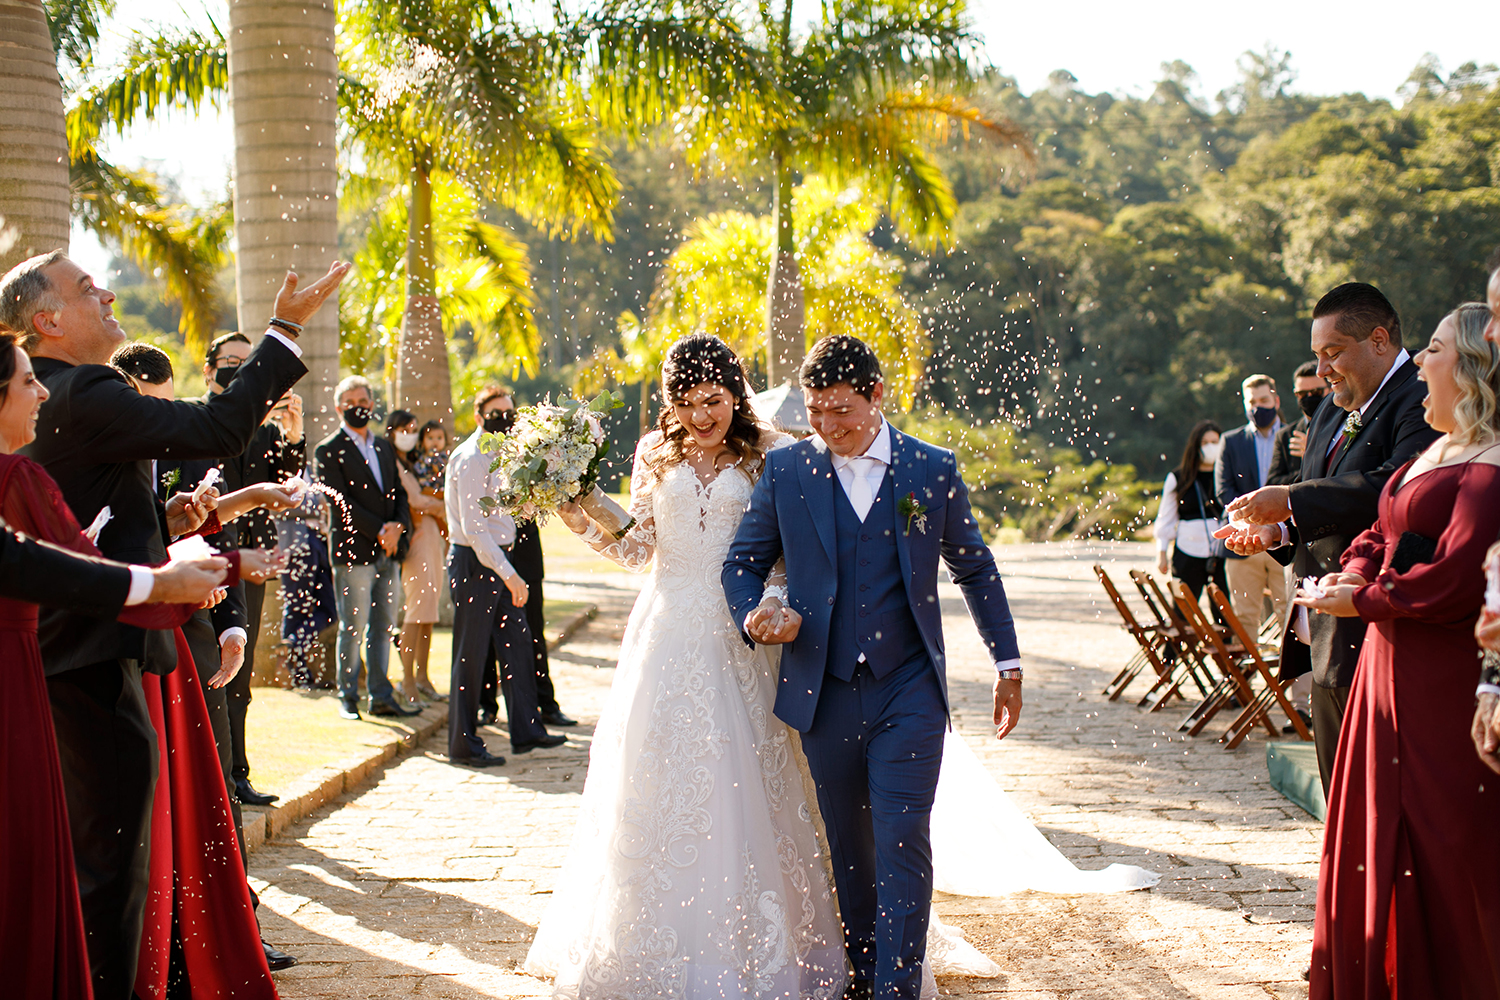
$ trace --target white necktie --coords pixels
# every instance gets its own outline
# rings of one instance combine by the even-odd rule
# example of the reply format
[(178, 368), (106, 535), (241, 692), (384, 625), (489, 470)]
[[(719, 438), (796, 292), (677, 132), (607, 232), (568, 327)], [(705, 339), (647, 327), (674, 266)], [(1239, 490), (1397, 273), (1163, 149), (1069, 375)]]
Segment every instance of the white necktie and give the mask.
[(852, 476), (848, 493), (851, 504), (861, 522), (866, 518), (874, 500), (869, 475), (877, 460), (863, 456), (850, 459), (848, 466)]

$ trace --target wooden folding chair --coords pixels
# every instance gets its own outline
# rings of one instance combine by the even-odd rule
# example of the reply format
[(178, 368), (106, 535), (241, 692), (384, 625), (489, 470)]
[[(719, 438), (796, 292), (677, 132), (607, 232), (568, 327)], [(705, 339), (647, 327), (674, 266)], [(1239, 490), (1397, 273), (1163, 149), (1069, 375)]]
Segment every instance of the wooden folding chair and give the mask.
[[(1214, 716), (1234, 698), (1238, 698), (1242, 705), (1250, 705), (1255, 695), (1240, 663), (1240, 650), (1230, 648), (1213, 623), (1209, 621), (1189, 589), (1179, 581), (1173, 588), (1178, 606), (1220, 674), (1220, 678), (1208, 694), (1179, 725), (1179, 730), (1186, 730), (1189, 735), (1197, 735)], [(1255, 720), (1263, 723), (1272, 737), (1279, 732), (1266, 715)]]
[(1247, 630), (1234, 613), (1229, 598), (1217, 585), (1209, 583), (1209, 594), (1240, 643), (1246, 646), (1245, 664), (1253, 669), (1260, 677), (1264, 686), (1246, 705), (1223, 738), (1228, 749), (1234, 749), (1257, 724), (1264, 721), (1275, 735), (1275, 727), (1268, 715), (1273, 705), (1279, 705), (1302, 740), (1307, 741), (1313, 739), (1303, 719), (1286, 698), (1282, 685), (1273, 672), (1272, 662), (1279, 664), (1279, 653), (1269, 657), (1263, 654), (1258, 646), (1250, 641)]
[(1164, 647), (1161, 658), (1171, 669), (1170, 675), (1161, 677), (1137, 704), (1144, 706), (1154, 701), (1151, 710), (1155, 711), (1174, 695), (1184, 697), (1179, 690), (1185, 680), (1191, 678), (1201, 694), (1206, 694), (1210, 685), (1204, 682), (1205, 668), (1201, 652), (1182, 616), (1178, 613), (1174, 602), (1167, 599), (1152, 575), (1140, 570), (1131, 570), (1129, 574), (1139, 593), (1143, 602), (1155, 617)]
[(1149, 665), (1158, 677), (1168, 673), (1169, 669), (1160, 657), (1164, 642), (1157, 628), (1141, 625), (1102, 566), (1096, 563), (1093, 569), (1121, 618), (1125, 629), (1136, 641), (1139, 648), (1135, 654), (1102, 691), (1112, 701), (1117, 700), (1125, 688)]

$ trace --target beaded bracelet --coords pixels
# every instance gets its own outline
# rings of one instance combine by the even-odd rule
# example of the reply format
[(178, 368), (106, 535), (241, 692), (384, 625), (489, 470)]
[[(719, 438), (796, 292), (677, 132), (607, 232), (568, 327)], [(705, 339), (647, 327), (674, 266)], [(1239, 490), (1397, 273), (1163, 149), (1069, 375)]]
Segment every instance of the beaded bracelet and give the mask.
[(279, 328), (294, 335), (298, 335), (305, 329), (302, 325), (277, 317), (273, 317), (268, 321), (268, 325)]

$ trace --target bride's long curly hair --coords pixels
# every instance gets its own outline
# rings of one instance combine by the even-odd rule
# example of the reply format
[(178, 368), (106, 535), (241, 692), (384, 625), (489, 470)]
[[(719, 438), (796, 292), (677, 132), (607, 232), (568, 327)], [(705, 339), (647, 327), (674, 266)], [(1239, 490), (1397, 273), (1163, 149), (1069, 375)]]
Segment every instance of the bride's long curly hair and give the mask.
[(654, 449), (651, 464), (658, 477), (666, 468), (684, 462), (688, 431), (677, 418), (673, 401), (684, 397), (695, 388), (706, 383), (723, 386), (735, 399), (735, 408), (723, 443), (753, 480), (757, 477), (764, 459), (764, 451), (769, 429), (755, 414), (749, 402), (750, 390), (741, 362), (729, 346), (717, 336), (701, 334), (681, 338), (669, 349), (662, 368), (663, 397), (658, 424), (663, 440)]

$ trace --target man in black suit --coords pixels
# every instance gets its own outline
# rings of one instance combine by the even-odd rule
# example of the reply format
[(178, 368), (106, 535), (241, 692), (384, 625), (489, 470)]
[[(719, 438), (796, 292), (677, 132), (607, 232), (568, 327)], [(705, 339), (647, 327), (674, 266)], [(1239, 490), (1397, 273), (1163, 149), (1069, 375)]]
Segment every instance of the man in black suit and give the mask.
[[(304, 471), (306, 451), (301, 398), (290, 390), (279, 400), (257, 430), (246, 452), (217, 462), (223, 476), (223, 493), (256, 483), (280, 483)], [(224, 689), (227, 707), (231, 761), (231, 794), (244, 804), (262, 806), (273, 804), (280, 796), (260, 793), (252, 786), (245, 744), (245, 719), (252, 696), (253, 668), (267, 584), (244, 581), (238, 587), (237, 601), (242, 607), (245, 620), (243, 636), (229, 639), (239, 645), (245, 667), (237, 672)], [(251, 353), (251, 341), (242, 332), (226, 333), (209, 344), (202, 372), (208, 392), (203, 401), (226, 390)], [(278, 541), (275, 527), (266, 511), (256, 508), (225, 528), (225, 541), (232, 547), (276, 548)]]
[(1294, 424), (1286, 426), (1277, 434), (1271, 468), (1267, 478), (1267, 485), (1288, 485), (1298, 480), (1311, 419), (1328, 393), (1327, 384), (1317, 374), (1317, 361), (1308, 361), (1297, 368), (1294, 374), (1294, 395), (1302, 415)]
[[(1253, 374), (1242, 380), (1242, 397), (1247, 424), (1224, 433), (1220, 453), (1215, 466), (1215, 492), (1220, 503), (1226, 507), (1237, 498), (1266, 485), (1272, 462), (1275, 439), (1282, 426), (1279, 414), (1280, 401), (1274, 380), (1266, 374)], [(1284, 622), (1287, 603), (1284, 570), (1274, 559), (1265, 553), (1255, 553), (1245, 557), (1232, 552), (1224, 566), (1236, 615), (1252, 635), (1258, 632), (1262, 618), (1263, 595), (1270, 591), (1273, 613), (1279, 622)]]
[(358, 720), (358, 683), (362, 641), (371, 714), (385, 716), (404, 716), (418, 713), (399, 704), (387, 675), (392, 633), (400, 600), (399, 553), (403, 536), (412, 530), (408, 499), (400, 481), (396, 455), (390, 443), (367, 427), (374, 415), (373, 395), (368, 380), (351, 375), (337, 386), (336, 405), (343, 425), (316, 448), (317, 473), (321, 482), (343, 498), (344, 505), (335, 504), (331, 556), (339, 618), (337, 649), (341, 718)]
[[(1390, 475), (1439, 436), (1424, 420), (1425, 384), (1417, 379), (1418, 369), (1402, 346), (1398, 314), (1383, 294), (1372, 285), (1352, 281), (1332, 289), (1315, 305), (1310, 343), (1318, 361), (1317, 374), (1329, 384), (1332, 403), (1324, 402), (1311, 422), (1299, 482), (1288, 486), (1268, 486), (1237, 500), (1229, 509), (1231, 518), (1251, 525), (1241, 530), (1221, 529), (1230, 548), (1239, 552), (1271, 552), (1282, 564), (1291, 563), (1299, 580), (1340, 571), (1340, 557), (1353, 539), (1376, 520), (1379, 495)], [(1366, 624), (1361, 619), (1298, 613), (1283, 643), (1283, 669), (1295, 670), (1298, 662), (1310, 665), (1313, 675), (1312, 713), (1320, 772), (1327, 791), (1349, 688), (1359, 656)]]
[[(96, 541), (105, 556), (127, 562), (158, 564), (166, 558), (149, 461), (160, 457), (209, 457), (242, 451), (272, 403), (305, 373), (294, 338), (341, 280), (348, 267), (337, 263), (324, 278), (300, 291), (292, 274), (277, 297), (275, 323), (246, 365), (241, 385), (206, 405), (141, 396), (107, 360), (125, 336), (111, 312), (114, 296), (59, 251), (23, 261), (0, 279), (0, 321), (20, 331), (37, 375), (52, 393), (40, 410), (36, 441), (24, 451), (48, 470), (81, 523), (89, 523), (105, 505), (114, 515)], [(171, 635), (60, 611), (47, 611), (40, 616), (39, 634), (61, 760), (95, 995), (100, 1000), (126, 1000), (133, 990), (147, 893), (151, 807), (158, 766), (156, 739), (141, 689), (140, 672), (168, 673), (177, 663)]]
[[(517, 522), (514, 544), (508, 552), (509, 561), (529, 589), (525, 614), (531, 634), (536, 671), (537, 700), (542, 722), (547, 726), (568, 727), (578, 723), (561, 711), (550, 675), (550, 666), (545, 626), (543, 583), (545, 578), (544, 559), (539, 529), (535, 521)], [(476, 401), (476, 410), (488, 409), (492, 416), (486, 429), (494, 433), (508, 433), (515, 421), (515, 402), (509, 388), (493, 387), (494, 395), (481, 394)], [(490, 649), (486, 656), (480, 696), (480, 724), (492, 724), (498, 717), (501, 684), (494, 650)]]

